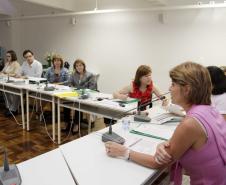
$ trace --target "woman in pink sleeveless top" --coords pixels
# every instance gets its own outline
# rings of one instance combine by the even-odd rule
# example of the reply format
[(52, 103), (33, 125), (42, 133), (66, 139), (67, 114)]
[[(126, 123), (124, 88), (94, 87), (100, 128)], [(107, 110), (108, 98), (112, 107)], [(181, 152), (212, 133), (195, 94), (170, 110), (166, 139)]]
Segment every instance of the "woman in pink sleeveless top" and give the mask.
[(212, 87), (209, 74), (206, 68), (198, 64), (190, 62), (187, 62), (177, 66), (170, 71), (170, 75), (172, 82), (170, 89), (172, 99), (172, 103), (177, 104), (183, 107), (187, 114), (181, 123), (176, 129), (173, 135), (167, 144), (163, 143), (158, 148), (155, 156), (145, 154), (129, 150), (129, 149), (124, 146), (111, 142), (105, 144), (107, 154), (112, 157), (123, 156), (128, 159), (142, 165), (152, 168), (161, 168), (173, 164), (171, 168), (171, 179), (175, 185), (181, 184), (182, 174), (183, 167), (191, 177), (191, 185), (226, 185), (226, 123), (223, 118), (216, 109), (210, 106), (211, 100), (210, 101)]

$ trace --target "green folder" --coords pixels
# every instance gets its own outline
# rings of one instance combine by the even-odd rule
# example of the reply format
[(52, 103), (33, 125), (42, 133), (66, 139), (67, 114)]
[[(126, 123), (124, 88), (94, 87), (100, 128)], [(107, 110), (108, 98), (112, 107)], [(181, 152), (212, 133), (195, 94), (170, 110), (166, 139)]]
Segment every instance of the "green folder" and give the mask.
[(138, 102), (138, 99), (132, 98), (131, 98), (127, 100), (113, 100), (116, 102), (124, 104), (128, 104)]
[(167, 141), (168, 139), (153, 135), (141, 132), (135, 130), (131, 130), (130, 133), (139, 135), (148, 137), (157, 139)]

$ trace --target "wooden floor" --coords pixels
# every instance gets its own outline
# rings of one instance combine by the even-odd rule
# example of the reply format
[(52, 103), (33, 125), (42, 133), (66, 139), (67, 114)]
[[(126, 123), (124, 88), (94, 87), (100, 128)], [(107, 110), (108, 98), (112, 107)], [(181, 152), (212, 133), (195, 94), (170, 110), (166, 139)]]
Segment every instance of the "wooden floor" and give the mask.
[[(52, 137), (52, 129), (51, 118), (46, 119), (46, 126), (43, 121), (41, 122), (36, 118), (37, 116), (33, 114), (30, 123), (30, 131), (23, 130), (21, 125), (18, 125), (12, 117), (7, 119), (4, 115), (4, 106), (0, 104), (0, 146), (6, 146), (8, 153), (10, 163), (18, 163), (27, 160), (44, 153), (53, 150), (59, 146), (53, 142), (48, 135), (46, 129), (46, 127), (51, 137)], [(62, 133), (62, 139), (63, 143), (65, 143), (79, 138), (78, 134), (74, 136), (70, 134), (68, 138), (68, 133)], [(98, 130), (105, 127), (103, 119), (97, 119), (95, 126), (92, 130)], [(87, 128), (82, 128), (81, 131), (82, 136), (87, 135)], [(21, 124), (21, 116), (16, 116), (17, 121)], [(2, 163), (2, 155), (0, 155), (0, 167)], [(64, 124), (61, 125), (64, 127)]]

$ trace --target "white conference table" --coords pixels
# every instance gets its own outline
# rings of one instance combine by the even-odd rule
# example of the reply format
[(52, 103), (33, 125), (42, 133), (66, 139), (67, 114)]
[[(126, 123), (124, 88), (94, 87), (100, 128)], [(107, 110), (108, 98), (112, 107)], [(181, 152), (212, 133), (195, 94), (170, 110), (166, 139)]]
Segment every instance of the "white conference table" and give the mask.
[[(25, 129), (25, 125), (26, 125), (25, 121), (24, 110), (24, 105), (23, 107), (24, 101), (23, 96), (25, 92), (24, 93), (24, 89), (23, 86), (19, 85), (15, 83), (7, 83), (7, 77), (5, 76), (1, 76), (0, 85), (0, 91), (2, 91), (4, 93), (8, 93), (20, 96), (21, 109), (22, 119), (22, 125), (23, 129)], [(17, 79), (13, 78), (14, 80), (18, 81)], [(12, 77), (10, 77), (10, 80), (12, 80)]]
[(57, 103), (57, 98), (55, 95), (56, 93), (65, 92), (71, 92), (71, 88), (70, 88), (66, 86), (58, 85), (54, 85), (55, 89), (54, 91), (45, 91), (44, 89), (45, 85), (43, 84), (37, 85), (30, 84), (24, 87), (26, 91), (26, 98), (27, 116), (27, 128), (28, 132), (30, 129), (30, 125), (29, 110), (29, 98), (33, 98), (39, 100), (40, 100), (40, 102), (41, 112), (43, 113), (42, 101), (46, 101), (51, 103), (52, 107), (52, 133), (53, 141), (55, 141), (55, 135), (56, 137), (55, 128), (55, 123), (56, 125), (55, 118), (55, 103)]
[[(58, 103), (58, 113), (60, 112), (60, 107), (65, 107), (74, 110), (76, 110), (88, 113), (91, 115), (98, 115), (110, 118), (118, 119), (119, 115), (126, 111), (132, 107), (136, 107), (138, 103), (130, 104), (126, 105), (125, 107), (121, 107), (118, 102), (112, 102), (112, 95), (110, 94), (95, 92), (90, 92), (91, 97), (89, 99), (83, 100), (78, 97), (59, 98), (56, 94), (62, 92), (72, 92), (74, 88), (71, 88), (67, 86), (59, 85), (55, 85), (49, 84), (49, 86), (54, 86), (56, 90), (52, 91), (45, 91), (44, 88), (45, 84), (29, 84), (25, 81), (32, 80), (43, 80), (43, 78), (30, 78), (25, 80), (11, 77), (9, 78), (15, 82), (6, 83), (7, 78), (5, 75), (1, 81), (0, 79), (0, 90), (9, 93), (19, 95), (21, 100), (21, 105), (22, 117), (23, 129), (30, 130), (29, 105), (29, 98), (34, 98), (40, 101), (40, 105), (42, 100), (52, 103), (52, 132), (53, 140), (55, 140), (56, 133), (55, 132), (55, 104)], [(61, 139), (60, 124), (61, 126), (60, 118), (60, 114), (58, 114), (58, 145), (61, 143)], [(26, 94), (26, 107), (27, 111), (26, 116), (26, 121), (25, 123), (24, 105), (23, 107), (24, 101), (24, 94)], [(88, 133), (90, 133), (91, 127), (91, 121), (89, 121)], [(104, 101), (97, 101), (97, 97), (102, 97)], [(67, 100), (67, 104), (63, 103)], [(69, 101), (72, 104), (68, 104)]]
[[(125, 103), (123, 108), (119, 103), (114, 101), (112, 96), (113, 95), (104, 93), (96, 92), (90, 92), (90, 97), (87, 99), (79, 99), (79, 97), (58, 98), (57, 107), (58, 105), (58, 144), (62, 143), (61, 142), (61, 129), (60, 108), (62, 107), (67, 108), (73, 110), (82, 111), (80, 112), (88, 113), (91, 117), (91, 115), (100, 116), (108, 118), (117, 120), (123, 117), (127, 111), (132, 109), (136, 109), (137, 105), (137, 102), (130, 103), (126, 104)], [(90, 133), (91, 129), (91, 119), (89, 119), (88, 128), (88, 133)], [(97, 98), (102, 98), (102, 101), (98, 101)]]
[[(47, 101), (52, 103), (52, 130), (53, 140), (55, 140), (55, 102), (56, 102), (54, 94), (55, 92), (64, 91), (63, 89), (64, 85), (60, 90), (50, 91), (44, 91), (44, 84), (38, 84), (40, 85), (34, 84), (30, 84), (29, 85), (28, 80), (38, 81), (39, 80), (45, 80), (44, 78), (40, 78), (30, 77), (27, 79), (23, 79), (11, 77), (8, 79), (12, 81), (11, 82), (7, 82), (8, 78), (7, 76), (1, 76), (0, 85), (0, 90), (4, 92), (2, 93), (7, 93), (14, 94), (20, 96), (22, 120), (23, 129), (27, 129), (28, 132), (30, 130), (30, 126), (29, 121), (30, 123), (29, 112), (29, 97), (37, 99)], [(24, 94), (26, 94), (26, 110), (27, 108), (26, 117), (26, 121), (25, 123), (24, 104)], [(67, 89), (66, 91), (70, 91)], [(41, 105), (41, 101), (40, 100), (40, 103)]]
[[(86, 136), (76, 140), (60, 146), (60, 150), (61, 150), (78, 184), (83, 185), (104, 185), (106, 184), (111, 185), (120, 184), (127, 185), (150, 184), (164, 171), (159, 171), (147, 168), (136, 164), (132, 162), (121, 159), (108, 157), (105, 150), (104, 144), (101, 140), (101, 134), (108, 130), (108, 128), (104, 128), (106, 129), (96, 132), (94, 132)], [(143, 139), (142, 140), (130, 148), (133, 150), (151, 154), (155, 154), (156, 146), (160, 143), (164, 141), (157, 139), (129, 133), (130, 132), (122, 130), (122, 124), (119, 120), (119, 122), (113, 126), (113, 131), (124, 137), (126, 141), (125, 145), (129, 146), (134, 143), (139, 139)], [(131, 123), (134, 128), (141, 123)], [(172, 132), (172, 125), (168, 129)], [(177, 128), (175, 124), (174, 129)]]
[(18, 168), (21, 176), (22, 181), (22, 185), (71, 185), (75, 185), (75, 182), (73, 178), (61, 152), (59, 149), (56, 149), (51, 151), (31, 159), (18, 164), (17, 165)]
[[(28, 77), (28, 79), (23, 79), (19, 78), (9, 77), (7, 75), (1, 74), (0, 77), (0, 91), (3, 91), (3, 93), (8, 93), (20, 96), (21, 109), (22, 119), (22, 123), (23, 129), (26, 129), (25, 117), (24, 110), (24, 94), (26, 93), (26, 89), (28, 89), (35, 86), (36, 85), (28, 84), (29, 79), (30, 80), (37, 81), (41, 80), (45, 80), (44, 78)], [(27, 121), (29, 121), (28, 119)]]
[[(63, 185), (61, 184), (72, 185), (76, 184), (83, 185), (110, 185), (121, 184), (125, 185), (152, 184), (163, 171), (159, 171), (144, 167), (130, 161), (122, 159), (107, 157), (104, 144), (101, 140), (101, 134), (108, 130), (108, 127), (100, 131), (94, 132), (88, 135), (68, 143), (60, 146), (59, 148), (21, 163), (17, 165), (21, 175), (22, 181), (22, 185)], [(145, 153), (154, 154), (157, 145), (163, 141), (161, 140), (142, 136), (129, 133), (128, 130), (123, 130), (121, 119), (113, 127), (113, 131), (124, 137), (126, 141), (125, 145), (136, 151), (140, 151)], [(131, 122), (130, 128), (137, 128), (141, 123), (137, 123)], [(169, 132), (172, 133), (172, 128), (176, 128), (177, 124), (169, 124)], [(124, 119), (133, 119), (130, 117), (125, 117)], [(162, 127), (168, 127), (168, 125), (166, 125)], [(150, 113), (155, 112), (150, 110)]]
[[(52, 103), (52, 130), (53, 140), (55, 140), (55, 100), (54, 91), (44, 91), (43, 87), (45, 86), (42, 84), (39, 85), (35, 84), (29, 84), (24, 81), (33, 80), (43, 80), (43, 78), (37, 78), (31, 77), (27, 79), (22, 79), (10, 77), (10, 78), (13, 82), (8, 83), (6, 82), (6, 78), (4, 75), (3, 78), (0, 82), (0, 90), (7, 93), (18, 95), (20, 96), (21, 109), (23, 129), (27, 129), (28, 132), (30, 130), (30, 126), (29, 121), (30, 123), (29, 112), (29, 97), (37, 99), (42, 100), (48, 101)], [(26, 94), (26, 110), (27, 108), (26, 117), (26, 121), (25, 123), (24, 104), (24, 94)]]
[[(63, 107), (87, 113), (91, 115), (97, 115), (117, 119), (122, 116), (121, 114), (127, 111), (132, 108), (136, 108), (137, 103), (131, 103), (124, 106), (126, 107), (122, 107), (116, 102), (112, 102), (112, 95), (108, 94), (91, 91), (89, 98), (84, 100), (79, 98), (80, 97), (75, 97), (59, 98), (57, 94), (67, 92), (72, 92), (74, 89), (67, 86), (59, 85), (48, 85), (56, 87), (54, 91), (45, 91), (44, 88), (45, 85), (43, 84), (39, 86), (35, 85), (29, 85), (31, 84), (23, 86), (26, 91), (27, 118), (27, 130), (31, 129), (30, 128), (29, 109), (29, 97), (50, 102), (51, 102), (52, 106), (52, 130), (53, 140), (55, 140), (55, 103), (57, 104), (58, 110), (58, 144), (62, 143), (61, 142), (61, 129), (60, 108)], [(91, 119), (89, 119), (88, 133), (90, 133), (91, 127)], [(97, 101), (97, 97), (108, 98), (101, 101)]]

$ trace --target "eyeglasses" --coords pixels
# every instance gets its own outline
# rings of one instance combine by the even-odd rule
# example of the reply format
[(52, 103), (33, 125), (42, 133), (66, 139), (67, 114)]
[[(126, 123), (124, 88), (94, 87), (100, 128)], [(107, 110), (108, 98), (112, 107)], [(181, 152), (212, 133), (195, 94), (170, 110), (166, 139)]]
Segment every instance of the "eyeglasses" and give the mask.
[(7, 59), (8, 58), (12, 57), (10, 55), (6, 55)]
[(30, 58), (34, 55), (28, 55), (23, 57), (26, 58), (24, 59)]

